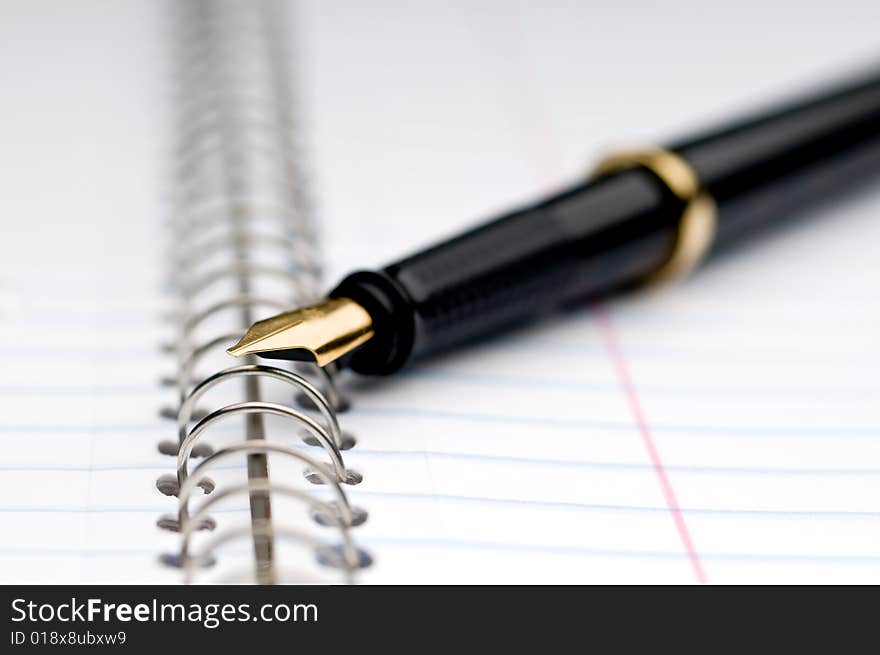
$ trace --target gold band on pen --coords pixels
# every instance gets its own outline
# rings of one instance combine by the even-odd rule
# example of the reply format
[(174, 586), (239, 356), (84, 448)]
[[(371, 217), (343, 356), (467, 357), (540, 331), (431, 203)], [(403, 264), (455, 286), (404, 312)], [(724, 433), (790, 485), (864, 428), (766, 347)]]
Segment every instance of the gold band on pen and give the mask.
[(666, 281), (679, 278), (687, 274), (697, 266), (709, 250), (714, 239), (717, 223), (717, 207), (713, 198), (704, 190), (696, 172), (686, 160), (674, 152), (655, 147), (648, 147), (615, 153), (603, 159), (593, 171), (593, 176), (597, 177), (635, 167), (641, 166), (653, 172), (685, 206), (680, 218), (676, 240), (669, 257), (659, 269), (650, 276), (649, 280), (653, 282)]

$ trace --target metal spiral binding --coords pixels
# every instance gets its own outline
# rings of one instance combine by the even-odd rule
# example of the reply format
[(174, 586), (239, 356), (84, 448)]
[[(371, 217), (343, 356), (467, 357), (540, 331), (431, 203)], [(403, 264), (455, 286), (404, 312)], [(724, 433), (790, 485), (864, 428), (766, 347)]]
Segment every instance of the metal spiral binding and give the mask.
[[(302, 176), (297, 164), (281, 46), (280, 21), (272, 4), (242, 0), (189, 0), (172, 5), (176, 13), (178, 144), (176, 149), (174, 218), (170, 227), (173, 285), (178, 303), (175, 340), (166, 350), (176, 355), (177, 373), (163, 381), (175, 390), (176, 404), (161, 413), (176, 422), (177, 440), (160, 444), (160, 452), (176, 456), (176, 473), (162, 476), (156, 484), (165, 495), (177, 496), (177, 512), (159, 519), (160, 527), (180, 533), (180, 550), (162, 559), (183, 569), (186, 583), (216, 560), (217, 547), (245, 536), (253, 542), (258, 583), (277, 582), (279, 566), (275, 561), (275, 538), (299, 542), (311, 549), (321, 565), (341, 571), (348, 582), (356, 570), (370, 563), (370, 557), (355, 546), (350, 530), (366, 521), (366, 512), (350, 504), (343, 486), (360, 483), (360, 474), (346, 467), (342, 451), (354, 444), (340, 429), (337, 414), (346, 404), (334, 386), (331, 372), (317, 367), (289, 370), (248, 360), (243, 364), (205, 373), (204, 363), (239, 338), (252, 321), (317, 299), (321, 283), (315, 235), (302, 194)], [(250, 505), (250, 525), (228, 527), (209, 514), (222, 500), (247, 495)], [(234, 417), (245, 417), (246, 439), (215, 451), (206, 444), (215, 425)], [(312, 520), (296, 527), (276, 522), (270, 509), (273, 496), (301, 500)], [(218, 463), (243, 458), (247, 461), (248, 481), (218, 488), (208, 476)], [(210, 389), (242, 382), (245, 393), (241, 401), (210, 409), (199, 406)], [(298, 480), (269, 480), (268, 455), (296, 462), (304, 468)], [(276, 415), (295, 426), (296, 444), (266, 438), (264, 418)], [(269, 403), (261, 395), (260, 381), (277, 381), (292, 389), (296, 404)], [(198, 548), (194, 546), (200, 532), (216, 532)], [(194, 508), (196, 491), (210, 496)], [(211, 335), (201, 334), (216, 323), (224, 325)], [(196, 455), (205, 458), (193, 468), (189, 462)], [(264, 292), (267, 281), (275, 286), (272, 294)]]

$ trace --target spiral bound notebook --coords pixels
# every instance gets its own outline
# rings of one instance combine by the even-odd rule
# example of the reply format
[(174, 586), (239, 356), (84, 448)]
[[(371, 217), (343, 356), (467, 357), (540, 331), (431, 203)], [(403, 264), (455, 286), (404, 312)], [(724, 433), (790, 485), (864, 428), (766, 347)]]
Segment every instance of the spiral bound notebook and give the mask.
[[(772, 56), (786, 10), (762, 5), (768, 32), (752, 33), (719, 15), (713, 37), (752, 48), (702, 48), (699, 66), (685, 50), (658, 47), (676, 35), (696, 46), (703, 37), (648, 6), (644, 24), (632, 25), (621, 8), (557, 5), (553, 11), (507, 3), (436, 4), (190, 2), (53, 5), (30, 2), (3, 8), (0, 71), (9, 88), (0, 119), (0, 168), (13, 174), (3, 198), (8, 239), (0, 269), (0, 435), (0, 581), (5, 582), (583, 582), (877, 582), (880, 578), (880, 425), (878, 415), (877, 192), (868, 192), (708, 267), (679, 285), (572, 312), (378, 381), (228, 359), (222, 349), (249, 321), (315, 296), (347, 268), (375, 265), (576, 175), (612, 136), (663, 136), (839, 68), (812, 36), (825, 19), (819, 8), (804, 7), (786, 60)], [(679, 71), (660, 80), (627, 61), (590, 64), (612, 47), (615, 31), (582, 31), (595, 24), (624, 25), (630, 38), (657, 45), (657, 70)], [(854, 61), (870, 53), (876, 35), (867, 21), (849, 26), (834, 55)], [(181, 518), (176, 454), (184, 442), (188, 502)], [(722, 73), (693, 88), (703, 64)]]
[[(298, 565), (295, 573), (284, 567), (279, 552), (287, 542), (310, 551), (324, 568), (341, 570), (347, 580), (372, 560), (353, 541), (352, 530), (367, 519), (366, 512), (350, 504), (345, 487), (360, 483), (362, 475), (347, 467), (342, 453), (355, 442), (341, 432), (336, 413), (344, 407), (328, 370), (302, 365), (299, 371), (261, 364), (252, 357), (233, 367), (224, 350), (256, 320), (319, 299), (321, 268), (295, 144), (298, 129), (292, 111), (285, 52), (289, 43), (278, 6), (244, 2), (194, 2), (175, 5), (176, 82), (174, 91), (177, 130), (171, 242), (172, 286), (178, 300), (171, 318), (176, 327), (168, 350), (176, 353), (177, 371), (163, 382), (176, 390), (176, 399), (161, 412), (176, 423), (177, 439), (160, 442), (160, 451), (175, 458), (176, 472), (158, 477), (157, 489), (176, 500), (176, 510), (158, 520), (159, 528), (180, 534), (180, 548), (162, 555), (162, 563), (182, 569), (187, 582), (222, 565), (221, 546), (246, 539), (251, 542), (256, 582), (267, 584), (285, 581), (323, 581)], [(269, 417), (284, 419), (295, 443), (270, 434)], [(217, 449), (212, 435), (242, 418), (230, 441)], [(249, 519), (243, 523), (228, 514), (244, 498)], [(285, 498), (301, 505), (300, 511), (272, 512)], [(217, 390), (232, 386), (232, 398), (218, 403)], [(245, 459), (244, 481), (230, 470)], [(283, 383), (282, 394), (265, 389), (271, 382)]]

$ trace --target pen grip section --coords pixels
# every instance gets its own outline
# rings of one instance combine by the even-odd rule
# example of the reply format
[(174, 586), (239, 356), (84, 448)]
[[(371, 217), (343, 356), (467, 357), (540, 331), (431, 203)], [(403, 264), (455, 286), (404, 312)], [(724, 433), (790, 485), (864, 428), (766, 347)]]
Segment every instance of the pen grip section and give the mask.
[(577, 186), (535, 206), (526, 207), (389, 266), (377, 273), (358, 273), (345, 280), (330, 296), (348, 296), (363, 305), (382, 324), (376, 327), (376, 334), (408, 333), (409, 346), (398, 341), (396, 356), (387, 356), (391, 347), (378, 339), (356, 352), (347, 365), (360, 373), (389, 373), (413, 358), (441, 351), (504, 329), (521, 326), (565, 304), (587, 301), (590, 297), (640, 279), (658, 269), (671, 253), (683, 204), (648, 170), (632, 169)]

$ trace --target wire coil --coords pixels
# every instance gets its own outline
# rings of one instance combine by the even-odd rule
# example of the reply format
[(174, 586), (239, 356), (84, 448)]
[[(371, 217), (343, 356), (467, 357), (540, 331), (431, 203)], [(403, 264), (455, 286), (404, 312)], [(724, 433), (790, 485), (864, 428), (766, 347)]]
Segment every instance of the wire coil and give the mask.
[[(174, 269), (170, 282), (176, 301), (173, 345), (166, 348), (176, 358), (176, 373), (162, 380), (174, 391), (174, 402), (160, 413), (176, 423), (177, 440), (160, 444), (160, 452), (176, 457), (176, 470), (156, 481), (160, 492), (177, 498), (176, 513), (159, 518), (160, 528), (179, 532), (180, 549), (162, 560), (182, 567), (186, 583), (219, 560), (218, 548), (232, 540), (248, 537), (254, 544), (256, 581), (277, 582), (281, 564), (275, 561), (275, 538), (307, 545), (325, 571), (338, 571), (350, 582), (356, 570), (370, 563), (370, 556), (356, 547), (351, 530), (367, 520), (367, 512), (351, 504), (344, 488), (361, 482), (361, 474), (347, 467), (343, 453), (354, 441), (340, 429), (337, 413), (348, 404), (335, 387), (331, 371), (315, 367), (290, 369), (262, 365), (249, 358), (240, 366), (219, 365), (222, 350), (239, 338), (253, 321), (316, 300), (322, 284), (315, 231), (309, 219), (290, 109), (280, 27), (283, 21), (273, 4), (243, 0), (189, 0), (172, 5), (175, 16), (177, 143), (169, 255)], [(250, 500), (249, 525), (228, 525), (215, 514), (221, 502), (243, 496)], [(311, 520), (279, 522), (270, 510), (273, 496), (300, 501)], [(245, 419), (245, 439), (216, 448), (210, 446), (219, 424), (237, 417)], [(232, 461), (247, 462), (247, 481), (218, 486), (210, 479)], [(296, 463), (303, 471), (296, 479), (270, 480), (268, 456)], [(244, 393), (234, 402), (211, 406), (205, 403), (212, 390), (239, 383)], [(279, 417), (294, 427), (293, 438), (267, 438), (266, 418)], [(287, 389), (288, 402), (271, 402), (260, 385), (270, 381)], [(197, 492), (210, 497), (193, 506)], [(193, 467), (189, 461), (194, 457), (205, 458)], [(208, 540), (197, 535), (214, 531)]]

